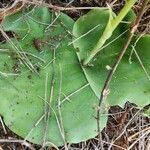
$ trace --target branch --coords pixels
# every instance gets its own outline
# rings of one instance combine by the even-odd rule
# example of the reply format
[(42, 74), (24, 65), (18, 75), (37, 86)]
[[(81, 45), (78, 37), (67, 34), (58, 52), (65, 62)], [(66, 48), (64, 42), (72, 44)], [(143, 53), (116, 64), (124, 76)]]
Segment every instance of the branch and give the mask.
[(100, 123), (99, 125), (100, 117), (100, 107), (102, 103), (102, 102), (107, 95), (108, 95), (109, 91), (109, 85), (115, 72), (123, 57), (133, 37), (135, 32), (137, 29), (139, 25), (141, 19), (145, 11), (145, 9), (149, 1), (150, 0), (145, 0), (143, 3), (143, 4), (140, 11), (139, 10), (139, 15), (138, 13), (137, 17), (133, 23), (133, 24), (127, 39), (121, 51), (120, 52), (116, 61), (113, 65), (113, 66), (108, 75), (105, 82), (102, 90), (101, 93), (98, 106), (97, 115), (97, 129), (99, 135), (100, 133)]
[(51, 4), (46, 3), (42, 1), (41, 2), (38, 0), (19, 0), (27, 4), (29, 4), (33, 5), (46, 7), (57, 11), (62, 11), (77, 10), (84, 10), (95, 9), (99, 9), (99, 7), (68, 7), (68, 3), (67, 6), (63, 7)]

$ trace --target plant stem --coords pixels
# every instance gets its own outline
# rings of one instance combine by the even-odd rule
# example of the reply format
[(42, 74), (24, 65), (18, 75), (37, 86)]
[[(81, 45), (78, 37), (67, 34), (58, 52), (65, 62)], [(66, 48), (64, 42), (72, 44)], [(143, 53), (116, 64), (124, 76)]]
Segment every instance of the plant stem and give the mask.
[[(139, 14), (138, 14), (136, 19), (133, 23), (132, 27), (128, 36), (127, 40), (124, 45), (118, 56), (117, 60), (116, 61), (113, 65), (112, 68), (109, 73), (105, 82), (102, 90), (101, 93), (98, 106), (99, 106), (99, 108), (100, 108), (102, 102), (105, 96), (106, 98), (108, 94), (108, 90), (109, 90), (108, 88), (114, 74), (116, 70), (124, 55), (134, 35), (134, 34), (138, 27), (140, 21), (145, 11), (145, 9), (149, 1), (150, 0), (145, 0), (143, 3), (143, 4), (140, 11), (139, 10)], [(100, 132), (100, 128), (99, 124), (100, 116), (100, 109), (99, 110), (98, 108), (97, 114), (97, 129), (99, 134)]]
[(113, 30), (112, 28), (113, 32), (116, 28), (126, 15), (131, 9), (133, 5), (134, 5), (137, 0), (128, 0), (128, 1), (122, 9), (116, 18), (112, 20), (112, 26)]
[(113, 32), (119, 24), (129, 11), (135, 3), (138, 0), (128, 0), (124, 7), (123, 8), (118, 15), (119, 16), (114, 17), (116, 18), (114, 19), (110, 22), (110, 26), (106, 26), (106, 27), (102, 35), (97, 43), (86, 59), (84, 60), (83, 65), (86, 66), (93, 58), (100, 50), (101, 47), (105, 44), (106, 40), (110, 38)]

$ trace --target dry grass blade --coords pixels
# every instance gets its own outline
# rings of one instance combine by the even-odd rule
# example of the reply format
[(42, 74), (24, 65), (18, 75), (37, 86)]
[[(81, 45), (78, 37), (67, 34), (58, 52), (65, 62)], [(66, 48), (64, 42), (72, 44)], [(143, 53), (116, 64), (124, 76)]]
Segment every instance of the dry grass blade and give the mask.
[[(86, 10), (95, 9), (99, 9), (99, 7), (65, 7), (57, 6), (43, 2), (42, 2), (35, 0), (20, 0), (23, 2), (27, 4), (32, 4), (33, 5), (46, 7), (51, 9), (59, 11), (70, 10)], [(106, 9), (108, 8), (103, 8)]]
[(36, 150), (31, 144), (23, 140), (11, 139), (0, 139), (0, 143), (19, 143), (27, 147), (31, 150)]
[(22, 49), (21, 46), (19, 49), (14, 43), (5, 32), (0, 24), (0, 32), (1, 32), (3, 36), (6, 40), (12, 47), (12, 48), (15, 52), (20, 58), (18, 59), (32, 72), (34, 72), (38, 74), (39, 75), (38, 71), (36, 69), (33, 64), (32, 64), (30, 60), (26, 54)]
[(0, 118), (0, 122), (2, 126), (4, 133), (7, 134), (7, 130), (6, 129), (3, 121), (1, 115)]
[(147, 127), (138, 132), (134, 134), (129, 137), (128, 138), (129, 141), (131, 141), (142, 132), (148, 132), (146, 131), (150, 132), (150, 126), (148, 127)]
[(22, 2), (17, 0), (12, 4), (13, 5), (7, 8), (4, 8), (0, 10), (0, 20), (1, 22), (3, 18), (7, 16), (15, 13), (22, 9), (24, 6), (24, 2)]
[(149, 130), (144, 133), (132, 143), (128, 149), (128, 150), (132, 150), (134, 145), (139, 141), (144, 138), (148, 136), (149, 133), (150, 135), (150, 130)]

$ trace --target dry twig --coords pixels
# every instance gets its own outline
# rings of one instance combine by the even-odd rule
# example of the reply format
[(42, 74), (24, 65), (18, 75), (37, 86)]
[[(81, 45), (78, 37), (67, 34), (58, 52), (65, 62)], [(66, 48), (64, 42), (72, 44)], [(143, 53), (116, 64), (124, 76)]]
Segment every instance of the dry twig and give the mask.
[(2, 19), (7, 16), (15, 13), (22, 9), (24, 7), (25, 3), (17, 0), (12, 4), (12, 6), (5, 8), (0, 10), (0, 21), (4, 20)]
[(143, 3), (143, 4), (140, 11), (139, 10), (139, 14), (137, 16), (136, 20), (134, 21), (131, 29), (127, 39), (121, 51), (120, 52), (116, 61), (113, 65), (112, 68), (108, 74), (108, 75), (105, 82), (102, 90), (101, 93), (98, 106), (99, 108), (97, 112), (97, 128), (99, 136), (100, 138), (100, 123), (99, 125), (100, 117), (100, 109), (102, 102), (107, 95), (106, 94), (108, 93), (109, 89), (109, 85), (115, 72), (123, 57), (130, 43), (131, 42), (135, 32), (136, 32), (137, 29), (141, 19), (145, 11), (145, 9), (149, 1), (150, 0), (145, 0)]

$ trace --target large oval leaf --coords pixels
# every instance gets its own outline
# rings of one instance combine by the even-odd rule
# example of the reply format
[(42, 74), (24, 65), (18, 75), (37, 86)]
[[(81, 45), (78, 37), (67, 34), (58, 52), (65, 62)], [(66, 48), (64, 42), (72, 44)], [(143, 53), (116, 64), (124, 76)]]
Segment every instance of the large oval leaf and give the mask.
[[(134, 52), (131, 45), (127, 52), (117, 70), (110, 85), (110, 93), (107, 98), (105, 102), (108, 106), (114, 105), (118, 105), (123, 106), (127, 100), (138, 105), (142, 107), (150, 103), (150, 83), (148, 75), (150, 70), (150, 65), (149, 61), (150, 57), (149, 51), (150, 41), (150, 36), (146, 35), (139, 40), (134, 48)], [(120, 25), (115, 31), (110, 39), (106, 43), (101, 51), (97, 55), (89, 65), (90, 66), (83, 67), (84, 72), (93, 90), (98, 97), (100, 96), (100, 92), (102, 89), (108, 73), (107, 67), (109, 70), (117, 58), (118, 54), (123, 46), (126, 36), (121, 34), (126, 32), (127, 27)], [(73, 33), (76, 38), (73, 43), (75, 48), (78, 48), (78, 56), (80, 60), (86, 59), (84, 58), (88, 56), (89, 52), (97, 42), (103, 33), (105, 29), (107, 22), (108, 22), (109, 10), (93, 10), (84, 16), (80, 17), (74, 25), (73, 29)], [(131, 21), (130, 17), (134, 19), (133, 14), (128, 14), (127, 21)], [(97, 30), (93, 30), (95, 26), (98, 26)], [(82, 24), (84, 24), (84, 29), (82, 25)], [(135, 55), (136, 51), (138, 55)], [(92, 30), (90, 34), (89, 32)]]
[[(2, 115), (7, 126), (16, 133), (24, 138), (34, 143), (51, 145), (51, 143), (58, 145), (62, 145), (67, 142), (74, 143), (82, 141), (97, 135), (97, 122), (95, 118), (96, 110), (96, 106), (98, 102), (98, 99), (91, 88), (89, 82), (85, 76), (77, 56), (75, 50), (72, 46), (68, 46), (72, 38), (69, 33), (73, 26), (74, 21), (67, 16), (61, 13), (61, 14), (50, 13), (47, 8), (37, 7), (33, 7), (8, 17), (3, 21), (2, 26), (4, 31), (3, 34), (7, 40), (6, 42), (0, 45), (1, 50), (0, 59), (0, 114)], [(101, 128), (103, 128), (106, 124), (107, 116), (103, 115), (100, 120)], [(5, 32), (13, 34), (10, 40)], [(108, 113), (104, 109), (102, 113)]]

